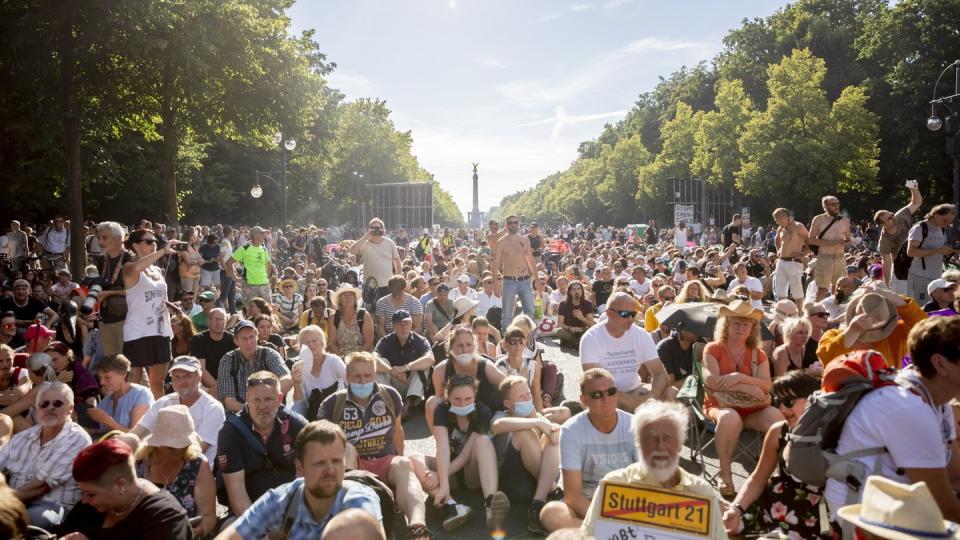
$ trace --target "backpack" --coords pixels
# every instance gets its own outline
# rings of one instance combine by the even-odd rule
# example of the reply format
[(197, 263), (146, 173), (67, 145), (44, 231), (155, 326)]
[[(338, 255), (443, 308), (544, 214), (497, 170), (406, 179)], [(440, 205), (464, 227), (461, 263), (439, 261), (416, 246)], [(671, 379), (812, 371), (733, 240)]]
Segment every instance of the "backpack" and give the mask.
[[(382, 523), (387, 538), (392, 538), (394, 523), (405, 523), (405, 519), (395, 500), (392, 490), (374, 474), (364, 470), (349, 470), (344, 473), (344, 484), (349, 481), (364, 485), (372, 489), (379, 498), (382, 517)], [(280, 529), (269, 532), (266, 537), (270, 540), (283, 540), (287, 538), (292, 530), (301, 506), (303, 498), (303, 483), (297, 489), (291, 493), (283, 515)]]
[[(893, 272), (895, 277), (899, 280), (904, 280), (908, 279), (909, 269), (911, 265), (913, 258), (907, 255), (907, 247), (909, 243), (909, 239), (902, 244), (895, 254), (893, 262)], [(920, 223), (922, 235), (918, 248), (922, 247), (923, 243), (928, 235), (929, 225), (924, 221)], [(925, 260), (921, 258), (922, 269), (926, 269)]]
[[(364, 308), (358, 307), (356, 311), (356, 319), (358, 327), (362, 331), (364, 324), (364, 316), (366, 312)], [(334, 312), (334, 328), (338, 328), (341, 319), (340, 316), (340, 311), (339, 309)]]
[(829, 478), (841, 481), (849, 487), (848, 502), (856, 502), (868, 475), (876, 473), (854, 458), (878, 455), (887, 451), (883, 447), (863, 449), (841, 455), (835, 452), (845, 421), (863, 397), (878, 388), (896, 385), (908, 386), (911, 382), (895, 378), (896, 371), (887, 367), (883, 355), (873, 350), (863, 350), (845, 354), (832, 361), (823, 374), (823, 390), (816, 392), (808, 398), (808, 403), (795, 426), (787, 437), (787, 444), (784, 454), (788, 472), (804, 483), (823, 488)]
[[(331, 417), (326, 419), (334, 423), (338, 423), (346, 405), (348, 394), (348, 389), (341, 389), (335, 395), (336, 399)], [(384, 385), (378, 385), (378, 393), (380, 397), (384, 402), (392, 417), (396, 415), (395, 405), (389, 393)]]

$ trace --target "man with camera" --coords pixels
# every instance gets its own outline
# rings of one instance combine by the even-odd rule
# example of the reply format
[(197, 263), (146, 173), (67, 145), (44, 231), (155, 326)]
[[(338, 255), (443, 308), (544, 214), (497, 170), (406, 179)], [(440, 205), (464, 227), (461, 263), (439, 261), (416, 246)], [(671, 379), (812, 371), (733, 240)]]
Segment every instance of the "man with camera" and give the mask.
[(389, 294), (388, 282), (394, 274), (402, 274), (401, 261), (397, 247), (394, 241), (385, 236), (385, 224), (380, 218), (374, 218), (369, 221), (367, 233), (349, 248), (349, 252), (362, 258), (364, 281), (374, 278), (378, 289), (375, 296), (367, 307), (371, 312), (379, 299)]
[(120, 223), (108, 221), (97, 224), (96, 233), (104, 254), (97, 262), (99, 273), (99, 279), (88, 291), (88, 299), (92, 298), (100, 303), (100, 338), (104, 356), (114, 355), (122, 353), (123, 341), (123, 330), (127, 309), (122, 272), (123, 265), (133, 260), (132, 255), (123, 248), (124, 230)]

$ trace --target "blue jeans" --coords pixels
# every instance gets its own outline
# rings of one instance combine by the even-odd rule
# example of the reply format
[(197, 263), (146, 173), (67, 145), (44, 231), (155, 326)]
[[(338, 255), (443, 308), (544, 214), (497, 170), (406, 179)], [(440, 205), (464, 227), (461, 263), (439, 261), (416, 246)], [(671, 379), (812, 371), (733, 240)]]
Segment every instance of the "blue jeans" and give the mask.
[(507, 327), (512, 323), (515, 310), (515, 304), (516, 298), (519, 294), (523, 312), (532, 319), (534, 316), (534, 299), (532, 287), (532, 282), (530, 278), (519, 281), (508, 279), (504, 277), (502, 284), (503, 316), (502, 315), (501, 331), (505, 332)]
[(64, 519), (66, 514), (64, 507), (52, 502), (40, 499), (30, 503), (27, 507), (30, 525), (41, 528), (47, 531), (54, 531), (60, 526)]
[(237, 312), (236, 305), (236, 283), (232, 278), (227, 275), (226, 271), (220, 271), (220, 278), (221, 292), (216, 306), (226, 309), (229, 314), (233, 314)]

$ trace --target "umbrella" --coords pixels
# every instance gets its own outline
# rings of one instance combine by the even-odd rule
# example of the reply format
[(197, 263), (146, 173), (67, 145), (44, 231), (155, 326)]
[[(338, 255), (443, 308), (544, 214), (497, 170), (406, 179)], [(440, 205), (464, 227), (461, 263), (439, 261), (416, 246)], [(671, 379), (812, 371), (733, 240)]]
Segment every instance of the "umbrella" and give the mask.
[[(680, 304), (672, 304), (660, 310), (656, 315), (657, 320), (661, 323), (673, 328), (681, 327), (687, 331), (710, 340), (713, 336), (719, 310), (722, 304), (706, 302), (695, 302)], [(761, 321), (761, 339), (773, 341), (774, 337), (768, 328), (766, 321)]]

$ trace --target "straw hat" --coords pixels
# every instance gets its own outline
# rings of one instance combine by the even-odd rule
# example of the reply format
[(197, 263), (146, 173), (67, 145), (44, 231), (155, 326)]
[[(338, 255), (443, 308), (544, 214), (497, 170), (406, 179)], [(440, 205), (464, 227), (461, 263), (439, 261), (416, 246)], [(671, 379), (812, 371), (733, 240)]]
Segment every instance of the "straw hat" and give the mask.
[(465, 296), (459, 296), (454, 302), (454, 313), (455, 311), (454, 319), (462, 315), (472, 309), (476, 307), (479, 303), (477, 300), (473, 300)]
[(355, 295), (355, 305), (359, 305), (362, 298), (362, 290), (347, 283), (342, 283), (331, 296), (332, 306), (335, 308), (339, 306), (339, 299), (342, 294), (347, 293), (351, 293)]
[(942, 514), (926, 483), (922, 482), (911, 485), (901, 484), (879, 476), (872, 476), (867, 479), (863, 492), (861, 504), (848, 505), (840, 508), (837, 512), (839, 518), (851, 523), (857, 527), (880, 537), (893, 540), (908, 540), (937, 538), (948, 539), (960, 539), (960, 525), (943, 519)]
[(896, 306), (889, 300), (879, 294), (869, 292), (852, 297), (846, 309), (845, 320), (848, 325), (857, 316), (864, 313), (868, 313), (872, 322), (871, 326), (860, 335), (859, 341), (870, 343), (880, 341), (889, 336), (897, 326), (899, 318)]
[(763, 311), (753, 307), (750, 301), (744, 300), (734, 300), (727, 306), (721, 306), (718, 313), (718, 317), (733, 317), (750, 318), (757, 321), (761, 320), (763, 316)]
[(725, 304), (729, 304), (733, 298), (727, 293), (725, 289), (719, 288), (713, 291), (713, 293), (709, 299), (710, 302), (720, 303)]
[(199, 438), (195, 431), (195, 425), (188, 408), (184, 405), (178, 404), (162, 408), (157, 413), (156, 424), (151, 434), (143, 440), (143, 445), (157, 447), (184, 448), (194, 445), (199, 445)]
[(298, 283), (296, 280), (292, 279), (283, 279), (280, 283), (280, 287), (281, 289), (289, 285), (294, 286), (292, 287), (296, 288), (298, 287)]

